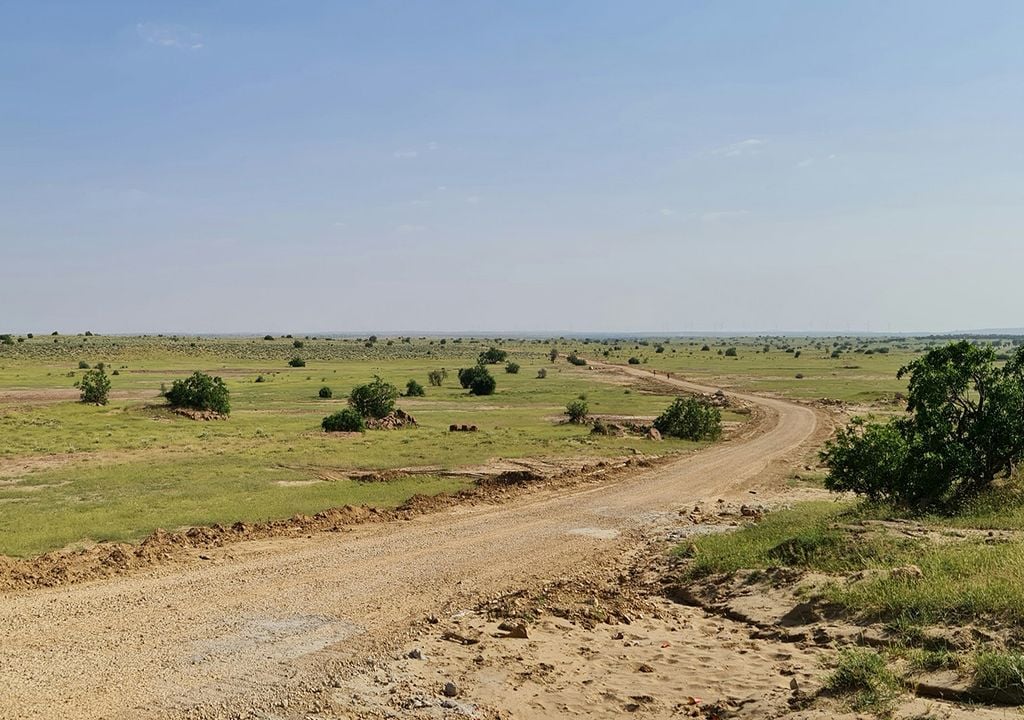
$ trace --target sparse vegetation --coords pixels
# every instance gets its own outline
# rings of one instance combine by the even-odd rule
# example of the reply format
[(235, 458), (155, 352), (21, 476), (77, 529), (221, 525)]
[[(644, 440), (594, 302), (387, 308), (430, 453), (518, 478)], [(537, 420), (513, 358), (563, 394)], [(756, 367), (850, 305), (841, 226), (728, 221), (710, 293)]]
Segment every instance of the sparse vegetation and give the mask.
[(520, 364), (510, 361), (506, 363), (505, 370), (507, 374), (518, 374), (520, 370)]
[(480, 353), (478, 361), (478, 364), (482, 365), (489, 364), (499, 364), (506, 361), (508, 356), (508, 352), (492, 346), (487, 350)]
[(439, 369), (434, 369), (429, 371), (428, 376), (428, 381), (431, 386), (437, 387), (441, 387), (446, 379), (448, 374), (446, 368), (441, 368)]
[(294, 357), (289, 360), (288, 365), (294, 368), (305, 367), (306, 363), (304, 359), (300, 357)]
[(496, 388), (496, 381), (484, 365), (478, 365), (474, 367), (461, 369), (458, 374), (459, 380), (462, 387), (468, 389), (471, 394), (480, 396), (493, 394)]
[(330, 387), (326, 386), (322, 386), (318, 392), (318, 396), (323, 399), (330, 399), (333, 397), (333, 393)]
[(405, 396), (408, 397), (420, 397), (425, 396), (425, 389), (419, 382), (414, 379), (411, 379), (407, 382)]

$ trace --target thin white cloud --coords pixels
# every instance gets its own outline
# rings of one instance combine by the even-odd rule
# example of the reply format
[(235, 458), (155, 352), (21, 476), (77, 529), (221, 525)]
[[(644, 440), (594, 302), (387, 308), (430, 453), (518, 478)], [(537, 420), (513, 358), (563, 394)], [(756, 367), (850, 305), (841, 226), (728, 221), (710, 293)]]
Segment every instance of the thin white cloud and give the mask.
[(152, 22), (139, 22), (136, 26), (137, 35), (146, 43), (162, 47), (194, 51), (204, 47), (203, 39), (201, 35), (181, 25)]
[(714, 211), (709, 211), (705, 212), (700, 216), (702, 221), (709, 222), (717, 222), (744, 216), (748, 214), (748, 210), (718, 210)]
[(415, 158), (419, 156), (419, 150), (400, 150), (394, 152), (393, 155), (396, 159), (411, 159)]
[(711, 154), (724, 157), (736, 157), (746, 155), (757, 154), (766, 142), (756, 138), (750, 138), (741, 141), (720, 147), (712, 150)]
[(669, 217), (675, 215), (675, 210), (668, 208), (662, 208), (658, 211), (661, 216)]

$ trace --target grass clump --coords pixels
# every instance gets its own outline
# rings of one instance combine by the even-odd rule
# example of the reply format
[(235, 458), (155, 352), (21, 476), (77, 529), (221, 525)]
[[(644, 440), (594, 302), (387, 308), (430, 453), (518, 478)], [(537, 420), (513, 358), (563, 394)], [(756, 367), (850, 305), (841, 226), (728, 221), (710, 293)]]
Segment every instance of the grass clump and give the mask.
[(835, 670), (825, 678), (825, 690), (831, 694), (848, 698), (853, 709), (859, 711), (869, 711), (880, 715), (889, 713), (900, 688), (900, 682), (896, 675), (888, 669), (885, 658), (876, 651), (860, 649), (846, 649), (840, 652)]
[(973, 684), (975, 688), (997, 693), (1005, 699), (1014, 702), (1021, 702), (1024, 698), (1024, 654), (1011, 652), (983, 651), (976, 654), (974, 658), (974, 673)]

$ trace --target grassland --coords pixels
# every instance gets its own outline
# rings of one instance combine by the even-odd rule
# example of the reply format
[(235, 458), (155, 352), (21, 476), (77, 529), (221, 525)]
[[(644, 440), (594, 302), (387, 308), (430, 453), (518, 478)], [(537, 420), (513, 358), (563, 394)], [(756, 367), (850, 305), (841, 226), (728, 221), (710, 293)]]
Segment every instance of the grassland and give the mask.
[[(501, 366), (492, 366), (499, 388), (491, 397), (471, 397), (456, 383), (454, 369), (472, 364), (489, 342), (418, 339), (381, 341), (300, 339), (301, 349), (290, 338), (260, 339), (45, 337), (0, 348), (0, 554), (29, 555), (86, 540), (131, 540), (160, 527), (277, 518), (343, 504), (396, 505), (416, 493), (446, 492), (462, 486), (459, 479), (427, 475), (382, 485), (349, 481), (345, 471), (413, 466), (463, 467), (502, 457), (612, 456), (655, 449), (644, 438), (591, 436), (587, 428), (560, 422), (567, 401), (585, 395), (592, 413), (653, 416), (666, 406), (670, 397), (601, 380), (588, 368), (548, 360), (546, 343), (502, 343), (521, 366), (519, 374), (506, 374)], [(425, 398), (402, 398), (398, 404), (418, 418), (419, 428), (354, 436), (324, 434), (318, 425), (324, 416), (344, 405), (349, 389), (378, 375), (402, 388), (411, 377), (427, 386), (427, 371), (441, 366), (453, 371), (443, 387), (428, 387)], [(198, 422), (169, 413), (159, 396), (160, 386), (198, 369), (224, 377), (232, 394), (232, 414), (224, 421)], [(103, 362), (113, 375), (112, 401), (104, 408), (78, 403), (72, 385), (82, 372), (78, 364)], [(657, 446), (657, 452), (680, 452), (695, 445), (671, 439)], [(477, 433), (448, 433), (451, 423), (478, 425)], [(297, 355), (306, 360), (306, 367), (290, 368), (287, 361)], [(319, 388), (332, 387), (334, 399), (318, 398)], [(542, 366), (548, 377), (536, 377)]]

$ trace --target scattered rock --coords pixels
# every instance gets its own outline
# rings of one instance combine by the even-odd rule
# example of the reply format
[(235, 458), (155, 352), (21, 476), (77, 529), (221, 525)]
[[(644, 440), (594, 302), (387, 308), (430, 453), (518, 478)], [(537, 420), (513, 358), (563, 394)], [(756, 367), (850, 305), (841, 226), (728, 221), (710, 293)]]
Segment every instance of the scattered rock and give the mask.
[(415, 648), (406, 655), (410, 659), (419, 660), (423, 660), (424, 656), (422, 652), (419, 648)]
[(662, 437), (661, 433), (656, 428), (652, 427), (647, 431), (647, 438), (656, 441), (661, 441)]
[(445, 683), (442, 691), (445, 697), (452, 698), (457, 697), (459, 693), (457, 686), (453, 682), (449, 681)]

